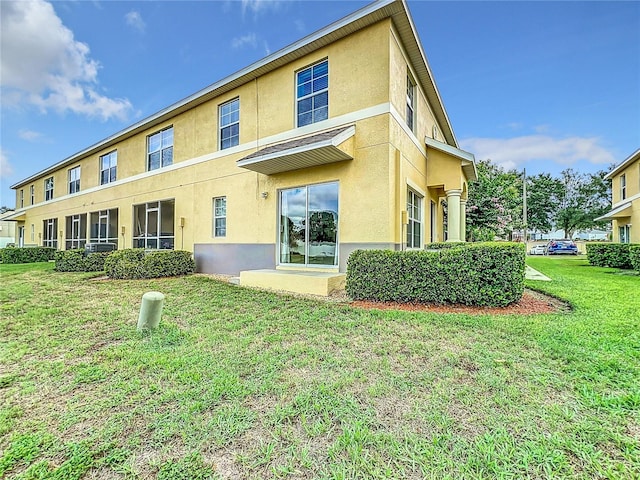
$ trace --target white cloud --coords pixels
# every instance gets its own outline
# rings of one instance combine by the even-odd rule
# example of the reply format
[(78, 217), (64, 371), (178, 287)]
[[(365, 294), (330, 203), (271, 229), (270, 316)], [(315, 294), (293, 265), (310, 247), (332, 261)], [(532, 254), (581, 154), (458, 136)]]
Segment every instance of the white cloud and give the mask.
[(125, 20), (127, 24), (139, 32), (143, 34), (146, 28), (146, 24), (142, 18), (139, 12), (135, 11), (129, 11), (125, 16)]
[(18, 132), (19, 139), (20, 138), (27, 141), (33, 142), (41, 139), (43, 135), (39, 132), (28, 130), (23, 129)]
[(115, 99), (104, 96), (97, 92), (99, 62), (89, 57), (89, 46), (75, 40), (73, 32), (67, 28), (56, 14), (51, 4), (41, 0), (14, 2), (0, 1), (1, 15), (1, 35), (2, 51), (0, 68), (2, 72), (1, 83), (4, 104), (13, 106), (28, 104), (38, 106), (43, 112), (52, 109), (62, 113), (68, 111), (106, 120), (112, 118), (127, 119), (132, 106), (128, 99)]
[(10, 163), (8, 158), (5, 153), (1, 148), (0, 150), (0, 178), (7, 178), (14, 174), (14, 170)]
[(250, 46), (253, 48), (257, 48), (257, 37), (255, 33), (250, 33), (240, 37), (233, 38), (231, 44), (234, 49), (238, 49), (243, 47), (246, 45)]
[(506, 139), (492, 138), (468, 138), (460, 142), (463, 149), (473, 153), (477, 159), (489, 159), (506, 169), (517, 168), (523, 166), (528, 162), (544, 160), (551, 161), (563, 166), (570, 166), (577, 162), (582, 161), (600, 165), (610, 164), (616, 162), (615, 156), (599, 144), (600, 138), (571, 137), (559, 138), (542, 135), (530, 135)]
[(256, 15), (265, 11), (269, 9), (278, 9), (283, 2), (283, 0), (242, 0), (242, 10), (243, 14), (248, 10), (252, 11)]

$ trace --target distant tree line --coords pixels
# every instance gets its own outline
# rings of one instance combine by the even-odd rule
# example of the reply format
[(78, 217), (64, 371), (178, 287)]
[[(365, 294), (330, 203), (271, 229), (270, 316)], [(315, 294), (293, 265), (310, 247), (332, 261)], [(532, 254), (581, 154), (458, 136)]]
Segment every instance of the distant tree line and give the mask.
[[(558, 177), (547, 173), (540, 173), (526, 178), (527, 208), (527, 218), (526, 227), (529, 232), (547, 233), (553, 230), (564, 230), (564, 238), (571, 238), (574, 232), (595, 227), (604, 228), (608, 222), (596, 222), (595, 219), (607, 212), (611, 205), (611, 182), (603, 179), (608, 172), (603, 170), (590, 174), (581, 173), (569, 168), (562, 171)], [(495, 238), (511, 239), (514, 231), (522, 231), (525, 226), (523, 214), (523, 173), (514, 169), (506, 170), (488, 160), (477, 161), (478, 181), (470, 183), (467, 205), (467, 240), (491, 240)]]

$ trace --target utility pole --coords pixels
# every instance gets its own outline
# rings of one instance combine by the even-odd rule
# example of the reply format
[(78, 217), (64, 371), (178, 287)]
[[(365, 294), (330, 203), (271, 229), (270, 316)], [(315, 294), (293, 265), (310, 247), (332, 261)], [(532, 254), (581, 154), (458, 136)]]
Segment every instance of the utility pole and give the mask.
[(526, 168), (523, 168), (523, 225), (524, 237), (525, 249), (527, 245), (527, 194), (526, 187), (527, 183), (526, 172)]

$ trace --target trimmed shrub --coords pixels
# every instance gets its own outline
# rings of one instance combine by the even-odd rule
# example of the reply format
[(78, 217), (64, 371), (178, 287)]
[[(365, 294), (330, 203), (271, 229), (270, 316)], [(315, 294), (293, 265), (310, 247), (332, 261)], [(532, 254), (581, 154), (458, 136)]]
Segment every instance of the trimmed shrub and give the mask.
[(186, 275), (195, 271), (195, 264), (191, 252), (176, 250), (156, 250), (147, 252), (143, 249), (126, 249), (113, 252), (105, 261), (104, 266), (107, 276), (118, 279), (139, 279)]
[(631, 245), (629, 249), (630, 262), (631, 262), (633, 269), (639, 272), (640, 272), (640, 245), (635, 244), (637, 245)]
[(521, 299), (524, 290), (525, 246), (520, 243), (489, 242), (468, 244), (462, 242), (456, 246), (435, 251), (412, 251), (404, 252), (385, 250), (355, 250), (348, 259), (346, 287), (347, 295), (356, 300), (366, 300), (474, 305), (479, 306), (505, 306)]
[(594, 266), (618, 268), (623, 269), (632, 269), (630, 254), (629, 254), (631, 244), (618, 243), (586, 243), (587, 257), (590, 264)]
[(9, 264), (33, 263), (38, 262), (45, 262), (53, 260), (56, 249), (51, 247), (8, 247), (0, 250), (0, 256), (2, 263)]
[(426, 245), (425, 249), (428, 250), (435, 250), (448, 249), (463, 246), (467, 244), (463, 242), (434, 242)]
[(195, 272), (195, 264), (191, 252), (178, 250), (159, 250), (146, 253), (143, 262), (143, 270), (147, 278), (151, 278), (186, 275)]
[(62, 272), (96, 272), (104, 270), (104, 265), (106, 258), (113, 252), (99, 252), (91, 253), (85, 256), (85, 249), (71, 249), (73, 250), (59, 251), (55, 253), (55, 270)]
[(144, 249), (125, 249), (114, 251), (105, 261), (104, 268), (107, 275), (112, 278), (121, 279), (132, 279), (145, 278), (142, 274), (141, 268), (145, 253)]

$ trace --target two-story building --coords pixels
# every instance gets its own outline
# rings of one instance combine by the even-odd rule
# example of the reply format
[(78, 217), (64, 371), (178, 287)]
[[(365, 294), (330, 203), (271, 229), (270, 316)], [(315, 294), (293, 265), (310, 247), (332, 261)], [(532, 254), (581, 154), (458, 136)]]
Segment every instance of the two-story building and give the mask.
[(609, 172), (604, 178), (612, 181), (612, 210), (596, 220), (612, 220), (613, 241), (623, 243), (640, 243), (640, 148)]
[(431, 241), (464, 241), (467, 184), (477, 178), (473, 154), (460, 150), (405, 1), (383, 0), (373, 3), (169, 107), (13, 185), (17, 200), (16, 220), (21, 241), (65, 249), (82, 247), (87, 242), (115, 242), (118, 248), (173, 248), (193, 251), (198, 271), (235, 274), (246, 269), (316, 269), (328, 272), (344, 272), (349, 254), (357, 248), (418, 249)]

